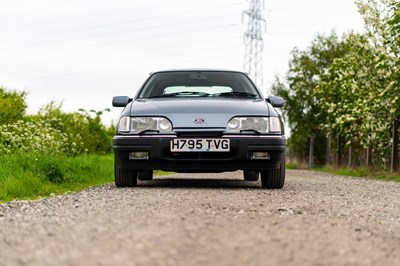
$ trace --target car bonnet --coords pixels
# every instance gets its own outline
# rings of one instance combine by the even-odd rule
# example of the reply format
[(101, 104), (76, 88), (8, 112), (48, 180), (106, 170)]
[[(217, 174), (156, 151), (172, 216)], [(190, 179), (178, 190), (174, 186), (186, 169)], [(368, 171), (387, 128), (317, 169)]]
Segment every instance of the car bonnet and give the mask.
[(267, 103), (263, 100), (245, 99), (212, 99), (200, 98), (164, 99), (143, 99), (135, 100), (131, 106), (131, 116), (160, 116), (168, 118), (172, 122), (174, 129), (183, 128), (225, 128), (228, 122), (232, 117), (239, 116), (269, 116), (269, 108)]

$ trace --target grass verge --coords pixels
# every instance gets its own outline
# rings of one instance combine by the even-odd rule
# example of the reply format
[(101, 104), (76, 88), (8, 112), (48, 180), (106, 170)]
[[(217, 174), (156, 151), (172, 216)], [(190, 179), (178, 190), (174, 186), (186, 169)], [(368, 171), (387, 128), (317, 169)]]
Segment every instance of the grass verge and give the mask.
[[(112, 154), (108, 155), (84, 155), (76, 157), (37, 155), (30, 154), (26, 155), (14, 154), (0, 157), (0, 164), (1, 168), (0, 175), (0, 203), (10, 201), (15, 199), (19, 200), (24, 199), (35, 199), (52, 195), (58, 195), (70, 192), (74, 192), (82, 190), (92, 186), (100, 185), (114, 181), (114, 175), (113, 171), (114, 158)], [(158, 171), (155, 175), (160, 175), (165, 174), (165, 172)]]
[(320, 167), (315, 167), (311, 169), (305, 167), (301, 167), (295, 163), (290, 162), (286, 164), (286, 169), (297, 169), (310, 170), (328, 173), (338, 175), (345, 176), (360, 177), (383, 180), (388, 181), (393, 181), (400, 182), (400, 172), (394, 173), (390, 173), (383, 171), (370, 170), (367, 168), (344, 168)]
[(349, 169), (345, 168), (337, 168), (339, 169), (324, 167), (322, 168), (315, 168), (311, 170), (313, 170), (339, 175), (346, 176), (359, 177), (363, 177), (372, 179), (376, 179), (388, 181), (395, 181), (400, 182), (400, 174), (398, 173), (394, 173), (370, 171), (366, 168), (353, 168)]
[(87, 155), (75, 157), (58, 156), (38, 155), (29, 154), (25, 155), (16, 154), (0, 157), (0, 164), (2, 169), (0, 175), (0, 202), (4, 202), (16, 199), (32, 199), (49, 196), (53, 194), (61, 194), (72, 191), (78, 191), (91, 186), (95, 186), (113, 181), (113, 159), (112, 155), (106, 155), (102, 156), (96, 155)]
[(354, 168), (350, 169), (342, 168), (337, 168), (337, 169), (326, 167), (322, 167), (320, 168), (313, 168), (313, 170), (339, 175), (347, 176), (360, 177), (367, 177), (369, 173), (367, 168)]

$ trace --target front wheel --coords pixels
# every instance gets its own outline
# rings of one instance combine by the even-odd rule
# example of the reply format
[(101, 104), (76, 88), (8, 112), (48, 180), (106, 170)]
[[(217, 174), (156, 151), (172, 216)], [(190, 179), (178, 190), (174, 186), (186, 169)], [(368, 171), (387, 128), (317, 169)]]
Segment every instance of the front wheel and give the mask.
[(265, 170), (261, 172), (261, 183), (262, 187), (270, 189), (279, 189), (283, 188), (285, 181), (285, 163), (284, 161), (280, 163), (280, 167), (277, 169), (271, 169)]
[(130, 169), (117, 167), (116, 161), (114, 167), (115, 185), (118, 187), (133, 187), (137, 185), (137, 171)]

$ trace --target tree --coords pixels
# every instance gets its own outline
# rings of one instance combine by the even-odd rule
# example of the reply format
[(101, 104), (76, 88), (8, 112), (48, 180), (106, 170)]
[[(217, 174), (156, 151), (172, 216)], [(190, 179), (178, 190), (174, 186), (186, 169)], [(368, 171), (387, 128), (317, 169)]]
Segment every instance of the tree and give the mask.
[[(323, 79), (316, 90), (316, 95), (320, 99), (322, 108), (326, 110), (324, 124), (320, 124), (326, 132), (331, 132), (338, 140), (342, 137), (349, 151), (349, 166), (354, 165), (356, 153), (359, 161), (364, 161), (361, 150), (373, 147), (383, 160), (384, 165), (390, 141), (389, 131), (391, 124), (391, 110), (386, 107), (397, 101), (397, 97), (391, 98), (390, 91), (391, 86), (390, 79), (390, 68), (388, 62), (388, 55), (371, 44), (366, 36), (355, 34), (349, 34), (344, 40), (351, 48), (345, 56), (337, 59), (332, 63)], [(335, 151), (340, 152), (338, 147)]]
[(336, 33), (333, 32), (328, 35), (317, 35), (310, 45), (306, 50), (302, 51), (296, 48), (292, 51), (292, 58), (289, 63), (289, 70), (283, 83), (278, 78), (273, 85), (272, 89), (274, 93), (285, 98), (286, 102), (283, 113), (291, 129), (291, 135), (289, 141), (289, 149), (292, 155), (302, 158), (306, 158), (309, 152), (308, 144), (314, 140), (318, 149), (314, 152), (317, 163), (324, 163), (326, 146), (325, 145), (325, 134), (320, 127), (326, 117), (322, 114), (326, 112), (320, 107), (320, 101), (315, 93), (315, 90), (330, 66), (335, 59), (343, 56), (349, 49), (346, 44), (340, 41)]
[(110, 132), (101, 122), (101, 115), (110, 109), (105, 109), (100, 111), (80, 109), (78, 112), (64, 112), (62, 109), (62, 103), (50, 102), (39, 110), (38, 114), (30, 117), (30, 119), (37, 122), (49, 124), (51, 127), (67, 134), (70, 143), (75, 146), (78, 153), (86, 152), (91, 153), (108, 153), (112, 151), (112, 137), (114, 132)]
[(341, 41), (334, 37), (316, 38), (308, 49), (304, 51), (294, 50), (288, 74), (285, 83), (277, 80), (273, 87), (275, 92), (287, 98), (287, 104), (284, 111), (292, 131), (292, 135), (289, 140), (289, 148), (300, 155), (306, 155), (307, 138), (313, 134), (332, 136), (333, 140), (327, 142), (335, 144), (337, 162), (341, 162), (340, 156), (344, 158), (344, 150), (348, 151), (348, 166), (360, 165), (365, 162), (368, 166), (371, 161), (385, 169), (388, 165), (388, 159), (391, 152), (391, 167), (398, 165), (398, 152), (400, 107), (400, 2), (392, 0), (357, 0), (357, 4), (365, 22), (366, 33), (362, 34), (350, 33), (344, 36)]
[(0, 87), (0, 125), (15, 123), (17, 121), (23, 119), (27, 109), (26, 98), (27, 93), (23, 91), (8, 91), (4, 88)]
[(385, 95), (391, 100), (386, 107), (390, 113), (389, 119), (392, 123), (391, 136), (392, 148), (391, 165), (392, 171), (398, 167), (398, 155), (400, 108), (399, 100), (400, 88), (400, 45), (400, 27), (399, 23), (400, 19), (400, 5), (398, 1), (392, 0), (357, 0), (357, 4), (366, 24), (367, 34), (371, 43), (379, 50), (386, 55), (385, 60), (378, 60), (380, 65), (386, 65), (387, 70), (384, 74), (388, 82), (385, 89)]

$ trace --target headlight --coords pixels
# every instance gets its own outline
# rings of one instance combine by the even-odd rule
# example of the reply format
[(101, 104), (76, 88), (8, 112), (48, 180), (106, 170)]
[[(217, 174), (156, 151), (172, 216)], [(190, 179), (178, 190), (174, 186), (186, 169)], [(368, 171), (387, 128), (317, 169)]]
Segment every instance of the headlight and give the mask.
[(231, 132), (252, 131), (256, 131), (262, 133), (281, 133), (281, 128), (280, 121), (278, 117), (235, 117), (229, 120), (227, 125), (226, 130)]
[(162, 132), (168, 132), (172, 131), (172, 125), (170, 121), (166, 118), (160, 117), (122, 117), (119, 122), (118, 128), (118, 132), (123, 133), (138, 133), (149, 130), (157, 131)]

